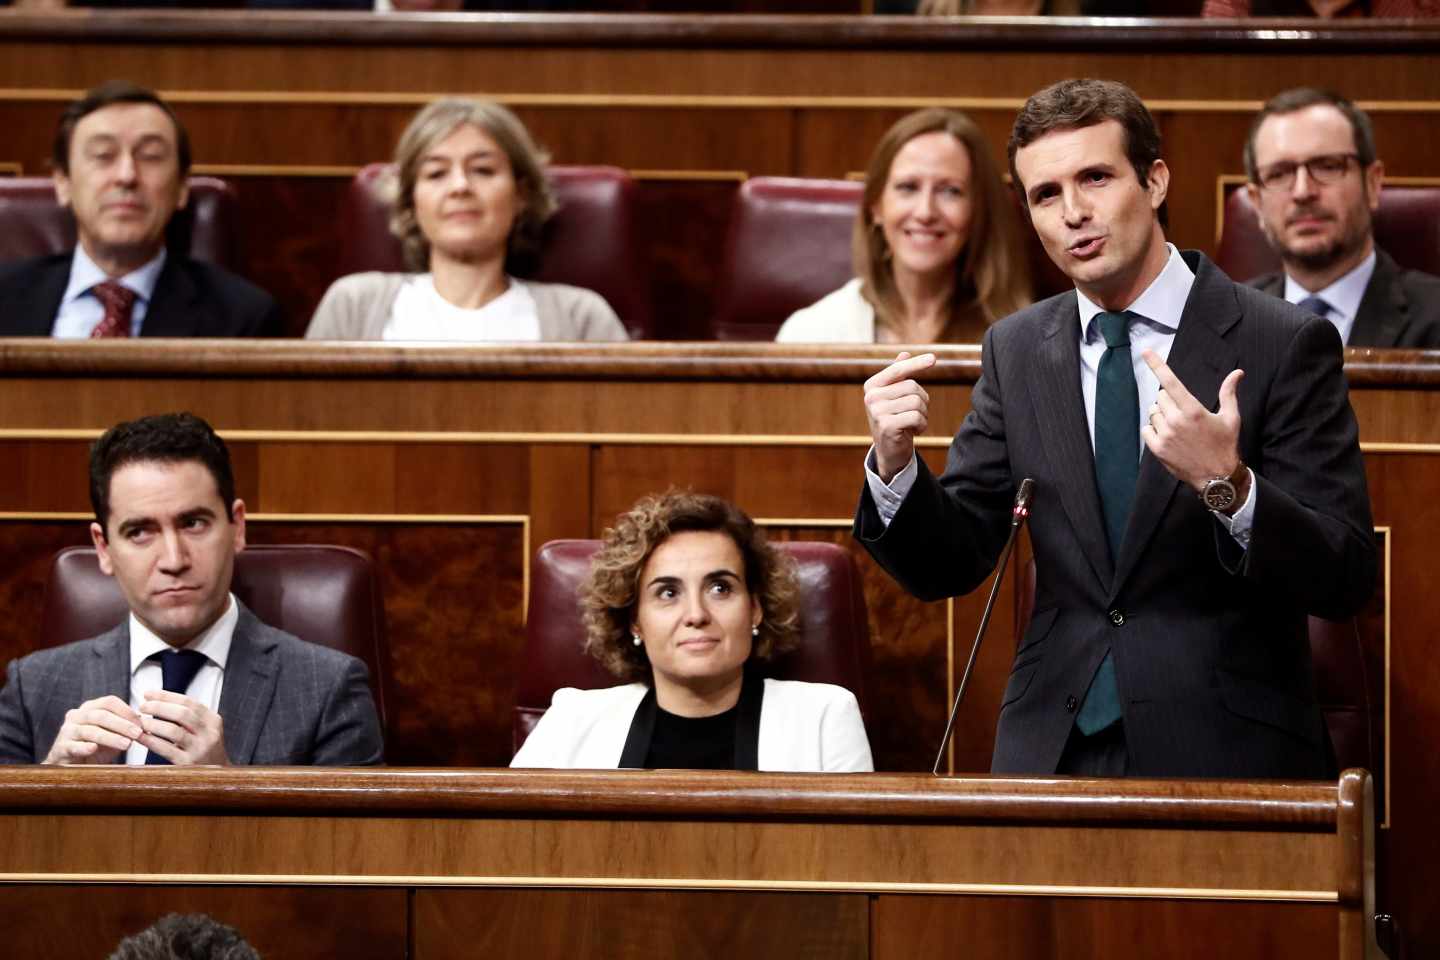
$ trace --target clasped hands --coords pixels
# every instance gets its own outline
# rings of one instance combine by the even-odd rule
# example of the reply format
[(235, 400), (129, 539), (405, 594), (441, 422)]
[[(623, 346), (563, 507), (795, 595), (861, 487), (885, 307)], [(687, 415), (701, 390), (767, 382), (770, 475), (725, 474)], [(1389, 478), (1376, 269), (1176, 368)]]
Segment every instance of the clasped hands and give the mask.
[[(1199, 492), (1210, 478), (1230, 476), (1239, 465), (1238, 442), (1240, 421), (1236, 388), (1245, 374), (1237, 368), (1220, 384), (1218, 412), (1212, 413), (1200, 403), (1159, 356), (1147, 348), (1142, 355), (1162, 387), (1140, 431), (1147, 448), (1177, 479)], [(936, 363), (935, 354), (914, 355), (901, 351), (894, 362), (864, 382), (866, 412), (875, 451), (876, 472), (887, 483), (908, 464), (914, 453), (914, 438), (928, 427), (928, 392), (913, 378)]]
[(117, 696), (109, 695), (87, 701), (66, 713), (64, 722), (44, 762), (48, 764), (112, 764), (134, 741), (176, 765), (230, 765), (223, 743), (223, 721), (219, 714), (199, 702), (180, 694), (161, 690), (146, 692), (138, 712)]

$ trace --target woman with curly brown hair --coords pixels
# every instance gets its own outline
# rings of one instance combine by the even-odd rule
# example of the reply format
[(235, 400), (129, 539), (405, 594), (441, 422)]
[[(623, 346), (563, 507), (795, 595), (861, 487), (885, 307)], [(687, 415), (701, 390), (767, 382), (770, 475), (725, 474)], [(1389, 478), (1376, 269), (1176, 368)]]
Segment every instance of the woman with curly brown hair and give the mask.
[(642, 499), (607, 531), (581, 592), (587, 650), (625, 684), (599, 690), (562, 689), (512, 762), (514, 767), (743, 769), (777, 771), (868, 771), (874, 767), (855, 695), (839, 686), (763, 678), (753, 662), (768, 660), (792, 647), (797, 633), (797, 585), (788, 559), (771, 545), (749, 517), (721, 497), (671, 492)]

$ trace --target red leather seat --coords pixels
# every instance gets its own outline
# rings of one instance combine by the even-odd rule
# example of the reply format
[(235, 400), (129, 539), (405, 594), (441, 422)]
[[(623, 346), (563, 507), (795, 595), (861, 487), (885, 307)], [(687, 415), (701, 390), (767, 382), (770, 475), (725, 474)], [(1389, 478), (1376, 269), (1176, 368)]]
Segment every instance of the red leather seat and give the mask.
[[(554, 690), (563, 687), (589, 689), (613, 686), (620, 682), (583, 650), (584, 632), (577, 600), (579, 586), (588, 572), (592, 556), (601, 547), (598, 540), (554, 540), (542, 546), (532, 569), (525, 649), (518, 681), (513, 727), (513, 747), (517, 751), (551, 703)], [(776, 678), (833, 683), (851, 690), (865, 709), (863, 678), (870, 664), (868, 619), (859, 571), (848, 551), (838, 545), (819, 542), (784, 542), (775, 544), (795, 560), (801, 591), (801, 632), (797, 649), (769, 663), (766, 673)]]
[[(1375, 242), (1402, 267), (1440, 275), (1440, 187), (1387, 187), (1382, 190), (1374, 220)], [(1224, 204), (1221, 238), (1216, 264), (1235, 280), (1243, 282), (1263, 274), (1281, 270), (1280, 258), (1271, 250), (1262, 233), (1257, 212), (1244, 188), (1231, 190)]]
[[(634, 240), (635, 185), (629, 174), (619, 168), (600, 166), (551, 166), (546, 169), (559, 206), (544, 228), (539, 267), (532, 278), (538, 281), (570, 284), (597, 292), (609, 303), (634, 338), (649, 337), (653, 325), (649, 283)], [(393, 164), (372, 163), (359, 170), (352, 182), (341, 213), (340, 275), (368, 271), (398, 272), (406, 270), (401, 244), (388, 229), (390, 207), (377, 189), (379, 181), (388, 174)]]
[[(264, 623), (309, 641), (353, 655), (365, 663), (383, 730), (389, 669), (381, 587), (369, 555), (353, 548), (329, 545), (251, 545), (237, 555), (231, 591)], [(52, 646), (96, 636), (121, 623), (129, 612), (116, 580), (100, 571), (94, 548), (74, 547), (59, 551), (52, 562), (39, 634)]]
[[(72, 213), (57, 202), (51, 178), (25, 177), (21, 178), (0, 178), (0, 263), (58, 253), (72, 249), (76, 242), (76, 227)], [(227, 182), (211, 177), (190, 177), (190, 193), (186, 207), (176, 212), (167, 229), (167, 246), (172, 250), (187, 252), (190, 257), (234, 270), (238, 259), (236, 192)]]
[(852, 279), (851, 237), (864, 189), (859, 181), (758, 177), (746, 181), (736, 193), (712, 324), (713, 334), (719, 340), (773, 340), (781, 324), (795, 311), (809, 305)]

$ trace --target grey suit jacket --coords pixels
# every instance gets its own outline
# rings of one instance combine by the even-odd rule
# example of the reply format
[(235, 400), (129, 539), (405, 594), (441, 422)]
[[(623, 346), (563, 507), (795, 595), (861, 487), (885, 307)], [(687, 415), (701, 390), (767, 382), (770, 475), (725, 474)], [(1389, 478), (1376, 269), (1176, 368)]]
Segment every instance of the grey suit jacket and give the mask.
[[(383, 762), (382, 735), (364, 664), (358, 659), (267, 626), (241, 605), (225, 670), (219, 712), (223, 720), (226, 751), (232, 763), (240, 765), (369, 765)], [(130, 702), (129, 630), (127, 621), (97, 637), (33, 653), (8, 663), (6, 683), (0, 694), (0, 763), (23, 764), (43, 762), (63, 723), (66, 712), (88, 700), (110, 694)]]
[[(1375, 269), (1363, 295), (1347, 346), (1431, 349), (1440, 348), (1440, 278), (1418, 271), (1401, 269), (1386, 252), (1377, 247)], [(1284, 273), (1270, 273), (1248, 282), (1269, 295), (1284, 298)]]
[(1196, 276), (1168, 362), (1199, 402), (1215, 410), (1221, 381), (1235, 367), (1242, 368), (1240, 454), (1257, 477), (1250, 548), (1243, 551), (1196, 497), (1145, 450), (1127, 532), (1115, 559), (1111, 558), (1101, 514), (1079, 374), (1079, 310), (1072, 290), (999, 321), (986, 336), (972, 408), (951, 444), (945, 474), (937, 480), (925, 468), (887, 529), (863, 487), (855, 535), (900, 583), (925, 600), (966, 593), (990, 575), (1005, 539), (1015, 489), (1025, 476), (1037, 482), (1028, 526), (1038, 571), (1033, 621), (1018, 645), (1002, 702), (992, 766), (997, 773), (1054, 773), (1080, 704), (1106, 651), (1113, 652), (1133, 776), (1325, 777), (1331, 764), (1310, 663), (1306, 614), (1343, 618), (1356, 612), (1374, 591), (1376, 554), (1364, 472), (1334, 325), (1230, 280), (1199, 253), (1184, 253)]

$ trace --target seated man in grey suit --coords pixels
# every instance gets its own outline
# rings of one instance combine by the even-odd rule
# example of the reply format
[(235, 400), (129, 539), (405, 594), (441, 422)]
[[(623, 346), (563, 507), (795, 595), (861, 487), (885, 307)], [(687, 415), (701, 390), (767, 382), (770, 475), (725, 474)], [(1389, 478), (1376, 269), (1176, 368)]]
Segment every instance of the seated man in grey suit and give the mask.
[(237, 497), (227, 446), (203, 420), (188, 414), (168, 414), (122, 423), (108, 430), (91, 449), (91, 496), (97, 520), (89, 526), (103, 572), (115, 577), (131, 611), (127, 620), (100, 636), (31, 654), (9, 664), (0, 699), (0, 763), (112, 763), (357, 765), (382, 763), (382, 738), (365, 666), (354, 657), (304, 641), (263, 624), (230, 593), (235, 554), (245, 546), (245, 506)]
[(1372, 215), (1379, 203), (1384, 164), (1378, 159), (1370, 118), (1349, 101), (1331, 92), (1299, 87), (1282, 93), (1268, 101), (1252, 122), (1244, 153), (1249, 195), (1268, 243), (1282, 259), (1283, 272), (1256, 277), (1250, 284), (1332, 321), (1348, 346), (1440, 348), (1440, 277), (1401, 268), (1374, 243)]
[(188, 201), (189, 140), (176, 115), (154, 92), (126, 83), (113, 81), (91, 91), (68, 107), (59, 121), (52, 158), (56, 196), (74, 214), (79, 242), (73, 250), (0, 266), (0, 336), (113, 337), (137, 336), (180, 337), (278, 336), (284, 330), (280, 308), (267, 292), (217, 266), (166, 249), (166, 230), (174, 213)]

